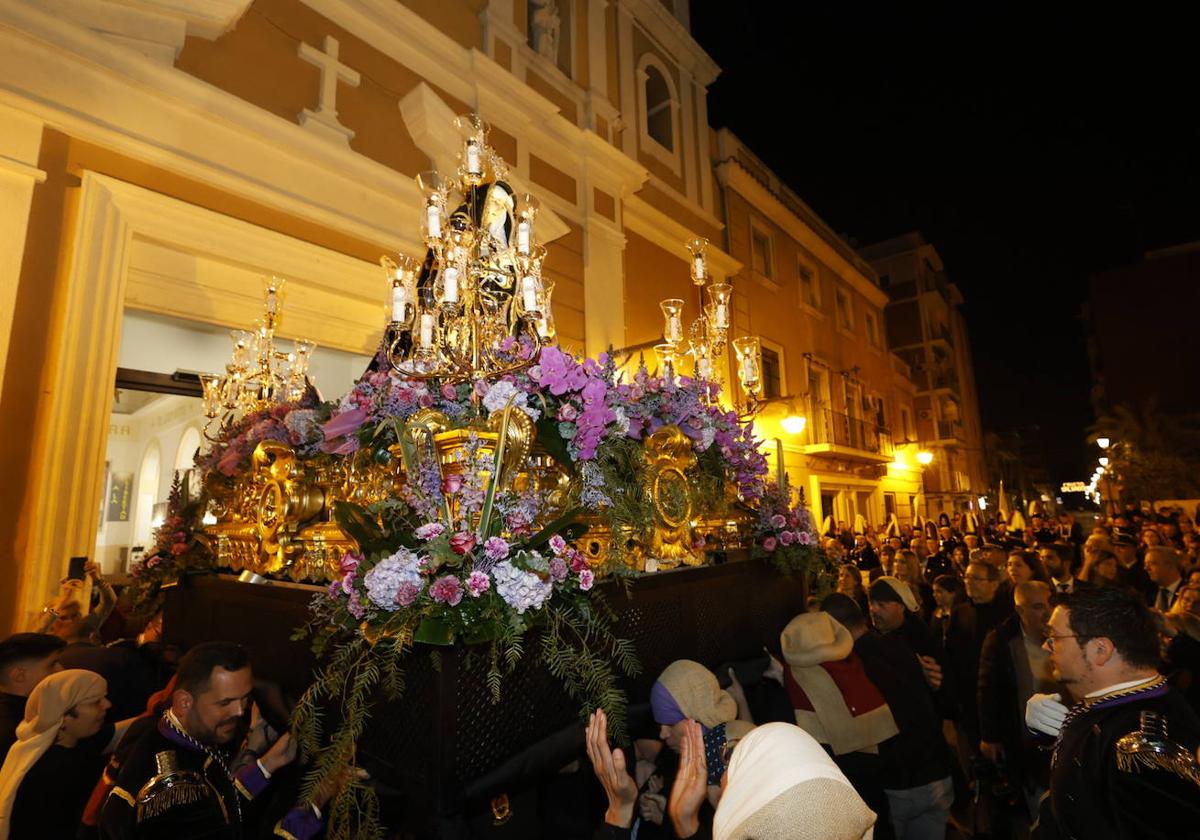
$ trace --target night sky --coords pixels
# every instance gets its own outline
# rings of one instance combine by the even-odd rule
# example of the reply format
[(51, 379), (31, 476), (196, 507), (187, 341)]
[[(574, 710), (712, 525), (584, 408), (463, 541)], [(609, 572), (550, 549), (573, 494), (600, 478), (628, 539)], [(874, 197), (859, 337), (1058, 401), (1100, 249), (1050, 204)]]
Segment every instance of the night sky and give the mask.
[(980, 4), (744, 3), (693, 0), (692, 34), (723, 69), (709, 94), (710, 123), (733, 130), (837, 231), (858, 247), (917, 228), (935, 245), (964, 295), (985, 429), (1041, 435), (1054, 481), (1086, 479), (1084, 430), (1092, 421), (1083, 308), (1089, 273), (1138, 261), (1145, 251), (1200, 239), (1200, 122), (1195, 105), (1195, 69), (1188, 60), (1190, 23), (1125, 4), (1114, 18), (1082, 17), (1056, 4)]

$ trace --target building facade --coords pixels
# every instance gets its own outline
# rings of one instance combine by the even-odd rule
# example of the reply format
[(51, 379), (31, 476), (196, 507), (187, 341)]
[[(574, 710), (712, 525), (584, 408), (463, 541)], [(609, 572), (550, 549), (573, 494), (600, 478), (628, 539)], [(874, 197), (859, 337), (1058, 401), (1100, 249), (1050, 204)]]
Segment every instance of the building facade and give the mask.
[(924, 474), (925, 504), (923, 515), (933, 516), (976, 508), (979, 497), (988, 493), (980, 413), (968, 334), (961, 308), (964, 301), (956, 285), (948, 277), (936, 248), (914, 232), (860, 249), (861, 255), (871, 263), (890, 299), (885, 311), (888, 345), (910, 367), (917, 389), (914, 401), (916, 438), (922, 450), (933, 454)]
[[(735, 276), (737, 332), (761, 336), (764, 358), (764, 395), (771, 401), (755, 421), (761, 435), (774, 442), (793, 484), (803, 488), (817, 521), (876, 526), (896, 515), (898, 522), (910, 522), (920, 505), (922, 469), (915, 459), (914, 397), (916, 388), (907, 364), (888, 349), (883, 327), (887, 298), (874, 271), (727, 128), (716, 132), (717, 174), (726, 230), (727, 251), (743, 266)], [(804, 430), (789, 433), (781, 421), (789, 415), (805, 417)]]

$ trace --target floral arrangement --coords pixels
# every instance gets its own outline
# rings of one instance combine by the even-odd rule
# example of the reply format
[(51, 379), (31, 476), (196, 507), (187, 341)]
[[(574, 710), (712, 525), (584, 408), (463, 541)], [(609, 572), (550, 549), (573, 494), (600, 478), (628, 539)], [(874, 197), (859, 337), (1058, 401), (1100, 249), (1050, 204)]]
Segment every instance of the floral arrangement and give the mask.
[(163, 524), (154, 532), (154, 546), (142, 560), (134, 563), (131, 569), (132, 581), (122, 589), (121, 598), (130, 618), (136, 621), (149, 620), (160, 610), (165, 599), (165, 588), (175, 583), (187, 572), (211, 568), (212, 557), (201, 521), (205, 502), (199, 500), (187, 501), (184, 496), (181, 477), (176, 474), (168, 500), (167, 513)]
[(809, 593), (818, 596), (832, 589), (836, 574), (836, 570), (821, 547), (815, 524), (805, 502), (803, 488), (796, 494), (794, 503), (792, 490), (785, 474), (780, 482), (764, 485), (758, 508), (758, 516), (753, 529), (754, 544), (751, 550), (752, 558), (770, 561), (782, 575), (803, 575)]
[(310, 389), (300, 401), (281, 403), (259, 411), (250, 413), (226, 424), (219, 432), (211, 448), (197, 457), (195, 464), (205, 474), (217, 473), (228, 478), (238, 475), (249, 467), (251, 455), (258, 444), (267, 439), (289, 444), (301, 458), (316, 455), (324, 441), (321, 425), (321, 418), (328, 414), (328, 408), (321, 405), (315, 392)]

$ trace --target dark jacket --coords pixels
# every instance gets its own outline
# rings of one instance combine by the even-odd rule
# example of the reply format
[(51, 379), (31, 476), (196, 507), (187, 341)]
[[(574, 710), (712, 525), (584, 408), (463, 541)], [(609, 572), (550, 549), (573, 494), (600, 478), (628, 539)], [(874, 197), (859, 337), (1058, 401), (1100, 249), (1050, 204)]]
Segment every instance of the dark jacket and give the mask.
[(991, 630), (1013, 614), (1012, 602), (997, 598), (985, 604), (978, 605), (969, 602), (956, 607), (952, 613), (945, 654), (945, 666), (951, 679), (950, 689), (959, 714), (958, 720), (971, 739), (973, 748), (977, 748), (979, 738), (978, 705), (978, 683), (979, 661), (984, 639)]
[(75, 642), (62, 649), (61, 660), (64, 668), (88, 670), (103, 676), (108, 684), (108, 698), (112, 704), (109, 720), (118, 721), (137, 716), (144, 712), (149, 696), (161, 686), (155, 684), (155, 676), (144, 660), (136, 651), (123, 647), (109, 647), (83, 642)]

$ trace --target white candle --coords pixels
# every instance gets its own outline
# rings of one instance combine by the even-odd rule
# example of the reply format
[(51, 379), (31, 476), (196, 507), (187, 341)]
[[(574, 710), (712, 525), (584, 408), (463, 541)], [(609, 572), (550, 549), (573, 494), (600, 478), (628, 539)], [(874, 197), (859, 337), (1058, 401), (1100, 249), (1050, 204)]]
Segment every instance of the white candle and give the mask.
[(742, 378), (744, 383), (752, 383), (757, 380), (756, 367), (753, 357), (748, 354), (742, 359)]
[(467, 164), (467, 170), (469, 174), (476, 175), (481, 174), (480, 150), (478, 144), (473, 140), (467, 142), (466, 150)]
[(518, 223), (517, 232), (517, 250), (520, 255), (528, 255), (530, 250), (530, 224), (523, 220)]
[(443, 274), (443, 302), (450, 303), (456, 303), (458, 300), (458, 278), (459, 272), (457, 268), (451, 266), (446, 268)]
[(433, 343), (434, 315), (431, 313), (423, 313), (421, 317), (420, 334), (421, 347), (432, 347)]
[(523, 297), (524, 307), (526, 312), (533, 312), (538, 310), (537, 299), (537, 286), (535, 278), (531, 276), (526, 276), (523, 280)]
[(392, 287), (392, 322), (400, 322), (405, 320), (405, 311), (408, 300), (406, 287), (402, 284), (399, 284)]
[(432, 203), (427, 206), (427, 229), (429, 238), (439, 238), (441, 234), (440, 225), (440, 210), (437, 204)]
[(694, 258), (694, 270), (696, 278), (704, 278), (706, 270), (704, 255), (698, 253)]
[(716, 326), (721, 329), (724, 329), (728, 327), (728, 312), (727, 305), (723, 303), (719, 303), (716, 308)]
[(667, 327), (665, 339), (669, 342), (677, 342), (682, 340), (682, 327), (681, 322), (678, 316), (669, 316), (667, 323)]
[(269, 314), (273, 315), (277, 313), (277, 300), (276, 291), (273, 287), (267, 290), (266, 310)]
[(697, 362), (697, 370), (699, 378), (704, 379), (709, 379), (711, 374), (711, 361), (705, 356), (701, 356)]

